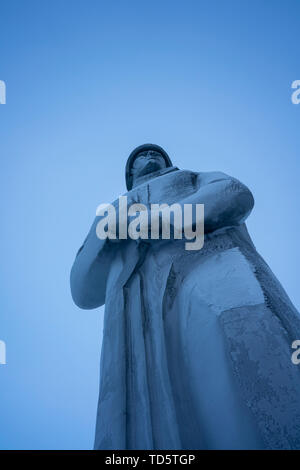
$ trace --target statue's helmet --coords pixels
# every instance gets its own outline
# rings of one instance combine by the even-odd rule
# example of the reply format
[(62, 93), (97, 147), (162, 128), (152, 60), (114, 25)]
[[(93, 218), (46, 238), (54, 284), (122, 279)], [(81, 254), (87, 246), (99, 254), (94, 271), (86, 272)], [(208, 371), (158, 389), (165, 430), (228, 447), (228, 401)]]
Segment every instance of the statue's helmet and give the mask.
[(158, 145), (154, 144), (144, 144), (135, 148), (131, 153), (128, 158), (126, 165), (125, 174), (127, 190), (130, 191), (132, 188), (133, 183), (132, 170), (133, 165), (134, 161), (140, 153), (149, 151), (153, 151), (159, 153), (164, 159), (167, 167), (171, 167), (172, 163), (170, 158), (164, 149)]

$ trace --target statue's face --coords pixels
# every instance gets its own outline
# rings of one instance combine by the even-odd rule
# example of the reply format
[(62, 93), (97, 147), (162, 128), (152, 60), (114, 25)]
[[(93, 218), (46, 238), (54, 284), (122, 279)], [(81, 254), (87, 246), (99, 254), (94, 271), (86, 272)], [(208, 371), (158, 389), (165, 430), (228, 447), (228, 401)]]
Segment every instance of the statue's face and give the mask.
[(133, 177), (133, 181), (140, 177), (147, 175), (162, 169), (166, 168), (166, 164), (165, 160), (161, 154), (155, 151), (146, 151), (144, 152), (140, 152), (135, 159), (133, 163), (133, 167), (132, 168), (131, 173)]

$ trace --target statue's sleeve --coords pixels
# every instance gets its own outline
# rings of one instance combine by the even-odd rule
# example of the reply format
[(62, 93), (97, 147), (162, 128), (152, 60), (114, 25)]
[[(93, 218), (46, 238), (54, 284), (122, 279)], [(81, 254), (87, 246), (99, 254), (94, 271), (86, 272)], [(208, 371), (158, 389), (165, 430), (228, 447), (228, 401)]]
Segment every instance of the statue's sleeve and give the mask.
[(83, 244), (77, 254), (71, 270), (70, 280), (72, 297), (76, 305), (84, 309), (92, 309), (100, 306), (105, 303), (105, 297), (107, 280), (111, 264), (114, 257), (111, 242), (107, 239), (103, 240), (98, 238), (96, 232), (96, 227), (100, 217), (96, 217), (92, 226)]
[(242, 183), (238, 180), (221, 172), (211, 172), (209, 173), (199, 173), (197, 177), (197, 190), (191, 195), (181, 201), (180, 204), (193, 203), (204, 204), (204, 228), (205, 234), (224, 227), (239, 225), (243, 223), (249, 215), (254, 205), (254, 199), (250, 190)]

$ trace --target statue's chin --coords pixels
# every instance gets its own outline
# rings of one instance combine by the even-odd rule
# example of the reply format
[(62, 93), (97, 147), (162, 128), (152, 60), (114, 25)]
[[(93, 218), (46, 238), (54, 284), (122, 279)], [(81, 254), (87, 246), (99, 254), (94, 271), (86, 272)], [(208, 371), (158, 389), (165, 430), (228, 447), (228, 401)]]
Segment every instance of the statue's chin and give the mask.
[(178, 168), (176, 167), (170, 167), (166, 168), (161, 168), (156, 171), (151, 172), (139, 177), (135, 176), (133, 180), (132, 188), (133, 188), (149, 180), (157, 177), (166, 173), (167, 172), (178, 170)]
[(162, 169), (162, 167), (158, 164), (154, 162), (150, 162), (152, 163), (148, 163), (138, 174), (137, 177), (141, 177), (146, 176), (153, 173), (158, 171)]

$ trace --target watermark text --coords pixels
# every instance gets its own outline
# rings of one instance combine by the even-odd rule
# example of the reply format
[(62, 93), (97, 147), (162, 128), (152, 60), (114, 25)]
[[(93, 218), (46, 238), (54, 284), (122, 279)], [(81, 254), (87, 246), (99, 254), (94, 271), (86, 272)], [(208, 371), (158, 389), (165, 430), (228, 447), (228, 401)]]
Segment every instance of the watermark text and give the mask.
[(297, 105), (298, 104), (300, 103), (300, 80), (296, 80), (292, 82), (291, 88), (296, 90), (292, 93), (291, 98), (292, 103)]
[(135, 240), (141, 239), (144, 240), (157, 240), (183, 239), (187, 240), (185, 244), (185, 250), (199, 250), (203, 247), (204, 241), (204, 204), (182, 204), (176, 203), (169, 205), (164, 203), (158, 204), (150, 204), (150, 211), (145, 204), (139, 203), (135, 203), (127, 207), (127, 196), (120, 196), (117, 202), (113, 204), (100, 204), (95, 212), (97, 216), (102, 217), (99, 221), (96, 228), (96, 233), (99, 239), (124, 240), (128, 238)]
[(0, 80), (0, 104), (6, 104), (6, 85), (4, 81), (2, 80)]
[(0, 340), (0, 365), (5, 365), (6, 363), (6, 345), (4, 341)]

